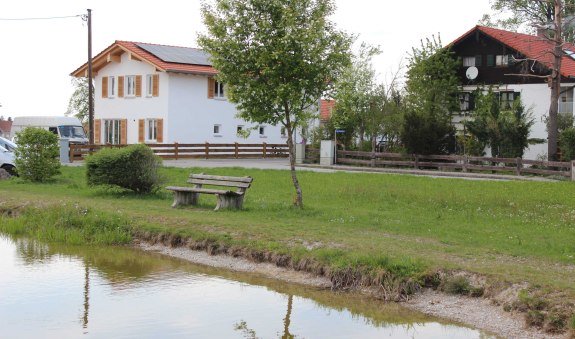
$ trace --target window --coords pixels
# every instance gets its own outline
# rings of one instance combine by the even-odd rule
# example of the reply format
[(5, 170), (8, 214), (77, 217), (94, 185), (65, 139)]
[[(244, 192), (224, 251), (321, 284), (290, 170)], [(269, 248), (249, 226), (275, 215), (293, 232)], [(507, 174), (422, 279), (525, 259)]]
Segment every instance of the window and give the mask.
[(151, 97), (153, 96), (153, 92), (154, 78), (152, 74), (148, 74), (147, 76), (146, 74), (146, 95), (147, 97)]
[(121, 121), (119, 120), (104, 120), (104, 143), (109, 144), (120, 144), (121, 142), (120, 138), (121, 136)]
[(280, 132), (282, 138), (286, 138), (287, 136), (286, 129), (285, 127), (281, 127)]
[(259, 136), (261, 137), (265, 137), (265, 126), (259, 126)]
[(500, 105), (501, 109), (510, 109), (512, 106), (515, 99), (519, 98), (519, 93), (517, 92), (500, 92), (499, 95), (500, 101)]
[(466, 67), (470, 67), (475, 66), (476, 61), (475, 56), (470, 56), (472, 57), (464, 57), (463, 60), (463, 66)]
[(157, 141), (158, 121), (155, 119), (148, 119), (147, 121), (148, 125), (147, 136), (147, 141), (151, 141), (153, 142)]
[(218, 135), (220, 134), (221, 130), (221, 125), (217, 124), (216, 123), (213, 127), (213, 134)]
[(460, 92), (459, 95), (460, 111), (464, 112), (473, 110), (474, 108), (474, 101), (473, 94), (469, 92)]
[(497, 55), (495, 59), (495, 62), (496, 66), (508, 66), (512, 60), (512, 56), (510, 55)]
[(125, 77), (126, 87), (126, 96), (131, 97), (135, 96), (135, 90), (136, 84), (135, 77), (134, 75), (130, 75)]
[(241, 125), (238, 125), (236, 131), (237, 131), (237, 135), (241, 135), (242, 131), (243, 131), (243, 127), (245, 126)]
[(224, 88), (224, 84), (218, 81), (214, 81), (214, 97), (219, 98), (223, 98), (225, 97)]
[(481, 67), (483, 63), (483, 60), (482, 55), (476, 55), (475, 58), (475, 66), (477, 67)]
[(114, 98), (116, 94), (116, 77), (112, 76), (108, 77), (108, 97), (110, 98)]
[(488, 67), (492, 67), (495, 66), (495, 56), (493, 55), (487, 55), (487, 65)]

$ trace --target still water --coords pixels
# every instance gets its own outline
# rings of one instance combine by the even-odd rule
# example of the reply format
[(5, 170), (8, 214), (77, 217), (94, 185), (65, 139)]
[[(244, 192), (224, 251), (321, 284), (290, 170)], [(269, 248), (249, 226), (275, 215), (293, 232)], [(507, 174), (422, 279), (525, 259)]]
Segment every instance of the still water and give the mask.
[(394, 304), (390, 305), (358, 296), (336, 293), (286, 284), (247, 274), (241, 274), (199, 266), (151, 253), (144, 253), (135, 249), (111, 247), (74, 247), (41, 243), (24, 239), (11, 239), (0, 234), (0, 338), (73, 338), (86, 337), (109, 338), (163, 338), (174, 337), (197, 338), (480, 338), (489, 337), (479, 331), (448, 323), (409, 311)]

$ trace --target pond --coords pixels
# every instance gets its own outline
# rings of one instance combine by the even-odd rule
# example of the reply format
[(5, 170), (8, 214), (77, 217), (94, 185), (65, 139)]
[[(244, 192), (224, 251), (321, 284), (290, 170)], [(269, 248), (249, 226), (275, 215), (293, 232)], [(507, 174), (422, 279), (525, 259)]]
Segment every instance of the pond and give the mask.
[(337, 293), (283, 283), (249, 274), (236, 273), (192, 264), (183, 261), (124, 247), (76, 247), (11, 238), (0, 234), (0, 336), (7, 338), (76, 338), (80, 337), (117, 338), (154, 338), (177, 337), (212, 338), (486, 338), (485, 333), (410, 311), (396, 304), (388, 304), (348, 293)]

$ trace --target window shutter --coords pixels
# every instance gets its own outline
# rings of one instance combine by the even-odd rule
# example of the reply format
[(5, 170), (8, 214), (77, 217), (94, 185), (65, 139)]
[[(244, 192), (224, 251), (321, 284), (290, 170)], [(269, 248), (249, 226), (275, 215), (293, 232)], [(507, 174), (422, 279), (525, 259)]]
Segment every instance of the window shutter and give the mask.
[(107, 98), (108, 96), (108, 78), (109, 77), (106, 76), (102, 77), (102, 81), (101, 85), (102, 91), (102, 98)]
[(153, 80), (153, 95), (154, 97), (158, 97), (159, 95), (159, 74), (154, 74), (153, 77), (152, 82)]
[(119, 76), (118, 79), (118, 97), (124, 97), (124, 76)]
[(214, 94), (215, 80), (214, 78), (208, 78), (208, 98), (214, 98)]
[(142, 89), (142, 76), (140, 75), (136, 75), (135, 80), (136, 84), (135, 89), (135, 93), (136, 97), (141, 97)]
[(494, 66), (495, 64), (495, 56), (493, 55), (487, 55), (487, 66), (490, 67)]
[(481, 67), (483, 63), (482, 56), (483, 55), (476, 55), (475, 58), (475, 66), (477, 67)]
[(95, 119), (94, 122), (94, 143), (97, 144), (101, 144), (101, 120), (99, 119)]
[(138, 126), (138, 142), (140, 143), (144, 143), (145, 141), (145, 119), (139, 119)]
[(122, 119), (120, 122), (121, 135), (120, 136), (120, 144), (125, 145), (127, 144), (127, 119)]
[(157, 137), (157, 143), (163, 143), (164, 139), (163, 138), (163, 119), (157, 119), (157, 134), (156, 139)]

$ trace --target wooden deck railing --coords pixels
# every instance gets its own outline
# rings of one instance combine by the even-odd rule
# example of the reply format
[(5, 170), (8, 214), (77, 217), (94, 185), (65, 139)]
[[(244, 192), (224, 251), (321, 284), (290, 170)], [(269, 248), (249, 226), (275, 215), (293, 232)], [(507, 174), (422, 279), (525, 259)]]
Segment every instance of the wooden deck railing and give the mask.
[(557, 162), (528, 160), (520, 158), (504, 158), (480, 157), (453, 155), (410, 155), (395, 153), (389, 153), (346, 151), (337, 151), (337, 164), (355, 165), (375, 167), (390, 167), (419, 169), (452, 170), (466, 172), (486, 172), (504, 173), (518, 175), (554, 175), (572, 178), (572, 162)]
[[(288, 157), (289, 152), (286, 144), (269, 144), (265, 143), (259, 144), (242, 144), (238, 143), (220, 144), (205, 143), (199, 144), (186, 144), (174, 143), (172, 144), (146, 144), (159, 156), (164, 159), (178, 159), (201, 158), (207, 159), (218, 158), (275, 158)], [(91, 154), (103, 148), (120, 148), (128, 145), (86, 145), (70, 144), (70, 152), (69, 157), (71, 162), (83, 160), (86, 155)]]

